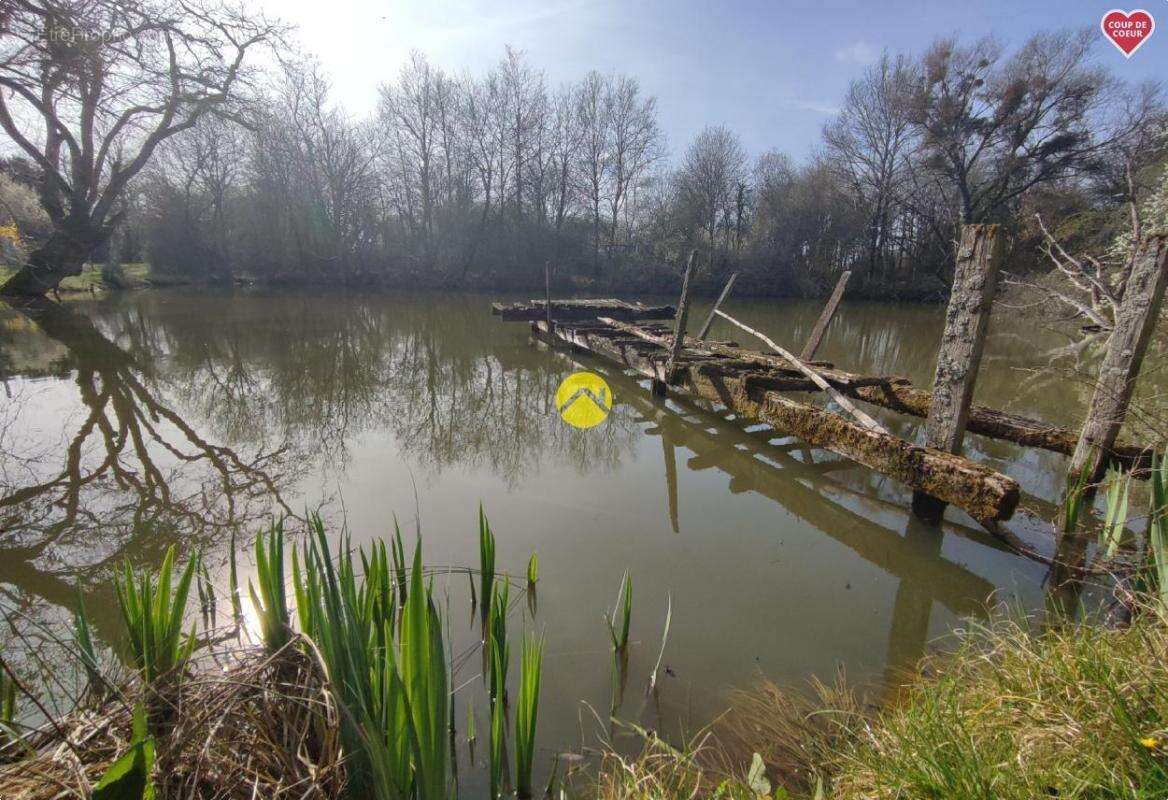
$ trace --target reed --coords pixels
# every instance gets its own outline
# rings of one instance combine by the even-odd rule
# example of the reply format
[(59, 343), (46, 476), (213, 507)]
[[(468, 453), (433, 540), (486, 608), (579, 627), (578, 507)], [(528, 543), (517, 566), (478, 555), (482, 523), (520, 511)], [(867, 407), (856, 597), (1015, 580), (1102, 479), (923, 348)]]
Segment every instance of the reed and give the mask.
[(171, 586), (175, 557), (175, 546), (171, 544), (166, 553), (156, 581), (147, 570), (137, 575), (127, 560), (122, 576), (115, 581), (115, 589), (128, 639), (129, 654), (134, 665), (146, 683), (151, 685), (180, 671), (189, 659), (196, 642), (194, 624), (185, 638), (182, 631), (189, 589), (199, 560), (197, 555), (189, 560), (177, 583)]
[(533, 589), (538, 580), (539, 564), (538, 554), (533, 552), (529, 559), (527, 567), (527, 583), (529, 589)]
[(1131, 484), (1131, 477), (1117, 470), (1111, 470), (1107, 478), (1106, 511), (1105, 521), (1099, 535), (1099, 544), (1101, 555), (1106, 559), (1113, 559), (1120, 546), (1128, 515)]
[(394, 576), (384, 542), (357, 553), (365, 574), (358, 578), (350, 543), (344, 539), (333, 556), (320, 517), (312, 517), (303, 563), (293, 551), (293, 581), (301, 629), (315, 643), (341, 710), (342, 737), (350, 758), (349, 798), (447, 800), (451, 789), (449, 747), (449, 685), (441, 620), (423, 576), (421, 542), (416, 546), (399, 625), (395, 620)]
[(488, 684), (492, 700), (499, 698), (505, 699), (505, 691), (510, 651), (507, 636), (507, 623), (506, 619), (509, 602), (510, 585), (506, 580), (496, 585), (491, 596), (487, 641), (488, 659), (491, 674)]
[(489, 750), (488, 754), (489, 764), (490, 798), (495, 800), (504, 793), (504, 773), (507, 761), (506, 746), (506, 730), (504, 709), (505, 681), (506, 667), (504, 650), (494, 647), (490, 651), (492, 665), (490, 670), (491, 678), (491, 701), (490, 706), (491, 718)]
[(1152, 469), (1150, 477), (1151, 491), (1151, 504), (1147, 536), (1148, 542), (1148, 559), (1153, 593), (1158, 598), (1161, 611), (1168, 612), (1168, 463), (1168, 450), (1162, 455), (1153, 454)]
[(233, 622), (238, 626), (243, 619), (242, 604), (238, 579), (236, 534), (234, 526), (231, 531), (229, 546), (229, 589), (233, 618)]
[(485, 628), (490, 616), (490, 606), (495, 575), (495, 558), (496, 542), (483, 508), (480, 503), (479, 512), (480, 579), (480, 588), (479, 595), (482, 605), (482, 620), (485, 634)]
[(286, 595), (283, 522), (273, 524), (266, 533), (261, 533), (256, 537), (255, 550), (258, 590), (249, 578), (248, 589), (252, 604), (256, 612), (264, 645), (269, 653), (277, 652), (287, 645), (291, 637), (291, 615), (288, 608)]
[(78, 657), (86, 676), (86, 687), (85, 694), (90, 697), (100, 697), (104, 695), (106, 687), (106, 682), (101, 673), (90, 626), (83, 602), (79, 595), (78, 602), (78, 609), (73, 616), (74, 628), (74, 643)]
[(627, 569), (624, 573), (618, 593), (617, 603), (611, 614), (606, 613), (605, 618), (612, 642), (614, 652), (623, 653), (627, 650), (631, 620), (632, 596), (632, 582), (630, 574)]
[(6, 748), (10, 743), (18, 741), (20, 737), (15, 728), (16, 708), (16, 682), (10, 677), (5, 669), (0, 669), (0, 749)]
[(520, 682), (515, 717), (516, 789), (519, 800), (529, 800), (532, 796), (532, 775), (535, 747), (535, 735), (538, 712), (544, 643), (542, 637), (536, 638), (530, 634), (525, 636), (522, 644)]

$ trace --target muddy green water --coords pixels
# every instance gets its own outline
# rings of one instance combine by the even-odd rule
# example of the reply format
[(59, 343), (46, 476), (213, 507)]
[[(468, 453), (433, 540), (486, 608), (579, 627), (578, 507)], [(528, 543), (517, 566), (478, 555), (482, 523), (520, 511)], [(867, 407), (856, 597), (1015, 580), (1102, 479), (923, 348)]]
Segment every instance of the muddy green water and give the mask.
[[(0, 598), (24, 639), (3, 633), (6, 653), (50, 638), (37, 625), (59, 621), (80, 595), (104, 640), (118, 636), (110, 569), (124, 559), (154, 563), (169, 543), (202, 548), (213, 567), (224, 565), (230, 528), (239, 527), (241, 549), (269, 515), (318, 508), (359, 543), (388, 533), (395, 513), (407, 532), (420, 527), (428, 564), (477, 567), (476, 510), (481, 501), (497, 532), (500, 567), (521, 575), (533, 550), (541, 563), (536, 617), (520, 604), (511, 623), (547, 632), (547, 652), (539, 742), (545, 755), (596, 743), (595, 712), (606, 717), (613, 691), (604, 618), (625, 568), (634, 576), (634, 605), (628, 685), (618, 715), (654, 727), (695, 729), (721, 709), (726, 688), (747, 685), (759, 674), (787, 683), (836, 672), (880, 689), (992, 595), (1034, 610), (1043, 607), (1042, 567), (1009, 554), (952, 509), (942, 530), (926, 528), (907, 516), (905, 488), (835, 456), (711, 414), (689, 403), (653, 399), (644, 385), (595, 361), (534, 345), (524, 323), (503, 323), (489, 314), (490, 297), (465, 295), (219, 294), (151, 291), (25, 312), (0, 306)], [(1057, 326), (1032, 321), (1025, 312), (1000, 309), (993, 323), (976, 400), (1064, 425), (1078, 421), (1096, 353)], [(905, 375), (927, 386), (943, 317), (942, 308), (845, 303), (818, 356), (855, 371)], [(1036, 499), (1056, 500), (1063, 458), (969, 436), (968, 453), (1017, 478)], [(608, 421), (586, 432), (567, 427), (554, 410), (553, 395), (563, 377), (585, 367), (606, 376), (617, 401)], [(731, 300), (729, 311), (797, 350), (818, 313), (819, 302)], [(458, 651), (477, 643), (465, 577), (442, 583)], [(668, 597), (674, 609), (658, 703), (647, 702), (642, 691), (659, 646)], [(488, 719), (473, 657), (456, 676), (460, 702), (477, 702), (480, 734)], [(881, 414), (899, 433), (917, 436), (917, 422)], [(1162, 386), (1161, 359), (1152, 360), (1147, 384)], [(712, 336), (743, 340), (720, 324)]]

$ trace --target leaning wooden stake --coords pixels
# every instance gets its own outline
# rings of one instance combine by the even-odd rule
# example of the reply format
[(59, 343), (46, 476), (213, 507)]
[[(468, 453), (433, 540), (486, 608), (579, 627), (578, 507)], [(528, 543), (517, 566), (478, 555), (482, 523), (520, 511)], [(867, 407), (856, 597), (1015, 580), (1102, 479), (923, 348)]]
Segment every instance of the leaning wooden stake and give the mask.
[(826, 305), (814, 326), (804, 347), (800, 354), (800, 358), (806, 361), (812, 360), (826, 332), (828, 326), (832, 320), (842, 299), (846, 286), (851, 275), (851, 271), (844, 271), (840, 277)]
[(1103, 478), (1124, 419), (1149, 341), (1157, 320), (1168, 277), (1168, 233), (1145, 237), (1139, 246), (1100, 371), (1084, 425), (1070, 464), (1069, 476), (1086, 476), (1089, 485), (1096, 484)]
[(546, 320), (549, 330), (553, 330), (553, 323), (551, 313), (550, 282), (550, 261), (545, 261), (545, 302)]
[[(946, 321), (938, 355), (930, 409), (926, 424), (926, 444), (930, 447), (955, 454), (960, 454), (983, 350), (1001, 258), (1001, 241), (998, 225), (965, 225), (962, 230), (952, 290), (946, 314)], [(939, 521), (943, 514), (946, 503), (917, 490), (913, 496), (913, 511), (921, 519), (930, 522)]]
[(729, 294), (739, 273), (733, 273), (728, 280), (705, 321), (698, 333), (696, 338), (702, 340), (706, 338), (716, 316), (717, 311)]
[(865, 428), (887, 434), (887, 430), (875, 420), (859, 409), (837, 390), (817, 371), (758, 331), (747, 326), (719, 309), (716, 313), (738, 327), (762, 340), (774, 351), (790, 362), (796, 369), (807, 377), (861, 424)]
[[(688, 259), (685, 271), (675, 320), (673, 340), (665, 370), (666, 382), (668, 381), (683, 349), (688, 318), (690, 301), (690, 286), (696, 254), (696, 250), (691, 250)], [(654, 392), (660, 395), (664, 395), (666, 390), (666, 383), (654, 384)]]

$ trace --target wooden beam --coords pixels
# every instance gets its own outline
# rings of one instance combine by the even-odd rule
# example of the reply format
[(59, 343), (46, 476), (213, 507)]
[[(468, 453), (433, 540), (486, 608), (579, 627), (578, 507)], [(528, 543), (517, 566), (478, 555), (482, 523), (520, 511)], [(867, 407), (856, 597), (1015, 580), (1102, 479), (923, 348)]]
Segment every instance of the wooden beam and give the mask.
[[(1002, 254), (1002, 244), (998, 225), (963, 225), (950, 298), (936, 366), (930, 410), (926, 423), (926, 442), (929, 447), (956, 454), (961, 452), (970, 407), (982, 356)], [(924, 521), (935, 522), (941, 518), (945, 506), (941, 499), (918, 490), (913, 496), (913, 512)]]
[(844, 294), (845, 288), (852, 274), (850, 270), (842, 273), (831, 295), (820, 316), (816, 322), (803, 349), (800, 354), (800, 358), (806, 361), (813, 359), (816, 351), (820, 345), (828, 327), (836, 312)]
[[(690, 303), (690, 289), (693, 270), (696, 257), (696, 250), (691, 250), (683, 277), (681, 292), (678, 304), (673, 333), (673, 338), (666, 367), (666, 376), (670, 376), (680, 357), (684, 346)], [(664, 394), (665, 385), (655, 387), (659, 394)]]
[[(557, 321), (590, 320), (600, 316), (607, 316), (627, 321), (638, 320), (668, 319), (675, 316), (676, 310), (671, 306), (650, 306), (613, 299), (561, 299), (551, 301), (550, 308), (552, 318)], [(543, 300), (532, 300), (526, 303), (492, 303), (492, 313), (508, 321), (532, 321), (545, 320), (548, 316), (547, 303)]]
[[(1070, 456), (1073, 452), (1080, 434), (1067, 428), (983, 406), (972, 405), (970, 409), (966, 429), (971, 432), (1028, 447), (1035, 447)], [(900, 413), (927, 419), (932, 402), (932, 393), (914, 387), (908, 379), (878, 376), (863, 376), (823, 366), (826, 362), (810, 362), (826, 380), (847, 396)], [(795, 370), (787, 360), (777, 356), (687, 337), (685, 346), (725, 357), (727, 366), (733, 365), (733, 359), (740, 363), (752, 363), (771, 369)], [(1150, 462), (1150, 450), (1145, 446), (1132, 443), (1118, 443), (1113, 446), (1113, 457), (1126, 466), (1146, 469)], [(649, 334), (642, 326), (625, 323), (609, 318), (600, 318), (601, 323), (668, 349), (672, 340), (669, 336)], [(815, 391), (819, 388), (807, 380), (803, 386), (789, 385), (786, 390)], [(1135, 473), (1143, 478), (1147, 473)]]
[(871, 417), (859, 409), (825, 379), (820, 373), (761, 333), (749, 327), (722, 311), (715, 311), (718, 315), (765, 342), (769, 347), (789, 362), (829, 396), (835, 402), (865, 427), (871, 430), (887, 433), (886, 429)]
[(716, 312), (724, 301), (728, 296), (738, 276), (737, 271), (731, 275), (715, 302), (713, 307), (699, 331), (696, 338), (700, 340), (704, 340), (708, 334), (711, 327), (716, 316)]
[(1086, 476), (1088, 484), (1096, 484), (1103, 478), (1119, 433), (1124, 421), (1149, 340), (1156, 324), (1168, 277), (1168, 234), (1157, 234), (1145, 238), (1140, 242), (1099, 374), (1083, 428), (1072, 458), (1069, 471), (1070, 477)]

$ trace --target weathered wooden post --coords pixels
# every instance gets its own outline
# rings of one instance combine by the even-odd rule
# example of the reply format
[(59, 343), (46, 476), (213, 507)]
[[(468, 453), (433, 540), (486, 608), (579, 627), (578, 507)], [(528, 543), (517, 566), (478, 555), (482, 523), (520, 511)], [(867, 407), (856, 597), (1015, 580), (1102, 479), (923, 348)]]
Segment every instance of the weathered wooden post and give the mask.
[[(1002, 254), (998, 225), (963, 225), (957, 257), (953, 285), (937, 360), (931, 404), (926, 424), (926, 445), (949, 453), (960, 454), (971, 402), (983, 351)], [(914, 491), (912, 504), (913, 512), (925, 522), (939, 522), (947, 504), (920, 491)]]
[(546, 320), (548, 337), (554, 346), (555, 339), (554, 334), (553, 322), (551, 314), (550, 293), (550, 261), (545, 260), (545, 304)]
[(1072, 478), (1085, 477), (1088, 487), (1085, 502), (1090, 502), (1094, 486), (1103, 478), (1125, 417), (1146, 350), (1157, 320), (1168, 277), (1168, 233), (1147, 236), (1140, 242), (1099, 374), (1083, 428), (1071, 460), (1069, 474)]
[(653, 384), (653, 392), (660, 396), (664, 396), (675, 365), (683, 349), (689, 311), (690, 299), (690, 284), (697, 250), (691, 250), (688, 259), (686, 268), (684, 273), (682, 287), (676, 313), (673, 338), (664, 371), (664, 380), (654, 379)]
[(705, 339), (717, 315), (716, 313), (724, 301), (728, 296), (738, 276), (737, 272), (731, 275), (715, 302), (713, 307), (697, 335), (698, 340)]
[(812, 360), (826, 332), (828, 326), (832, 320), (842, 299), (846, 286), (851, 275), (851, 270), (842, 273), (827, 303), (813, 328), (803, 349), (800, 354), (800, 358), (805, 361)]

